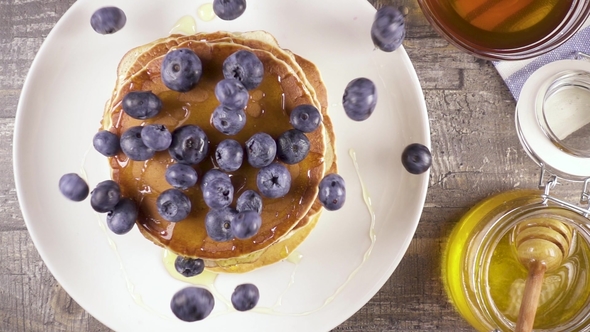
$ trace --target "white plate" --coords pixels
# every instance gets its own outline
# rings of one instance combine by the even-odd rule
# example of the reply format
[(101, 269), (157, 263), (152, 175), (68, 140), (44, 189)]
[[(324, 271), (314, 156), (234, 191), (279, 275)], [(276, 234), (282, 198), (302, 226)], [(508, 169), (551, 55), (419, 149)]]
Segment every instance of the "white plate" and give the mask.
[[(117, 331), (186, 331), (198, 328), (208, 331), (326, 331), (339, 325), (361, 308), (386, 282), (406, 251), (417, 226), (426, 194), (428, 174), (410, 175), (401, 167), (400, 156), (405, 145), (416, 142), (430, 146), (427, 112), (417, 76), (403, 48), (391, 53), (374, 50), (369, 33), (375, 9), (365, 0), (301, 0), (295, 1), (251, 0), (244, 15), (234, 21), (203, 21), (198, 19), (197, 9), (209, 0), (140, 1), (119, 0), (115, 3), (127, 13), (127, 23), (123, 30), (108, 36), (96, 34), (88, 24), (91, 13), (106, 3), (99, 0), (83, 0), (75, 3), (50, 33), (34, 61), (24, 87), (17, 114), (14, 142), (14, 165), (18, 196), (27, 226), (40, 255), (57, 280), (75, 301), (103, 323)], [(340, 172), (347, 182), (348, 197), (345, 207), (336, 212), (324, 212), (319, 224), (297, 251), (304, 257), (297, 265), (286, 261), (242, 275), (220, 275), (214, 286), (220, 292), (212, 315), (201, 322), (187, 323), (177, 320), (169, 310), (170, 296), (187, 284), (170, 277), (163, 267), (162, 250), (143, 238), (136, 229), (124, 236), (116, 236), (104, 229), (104, 216), (93, 213), (88, 202), (74, 203), (63, 198), (58, 191), (58, 179), (66, 172), (84, 173), (91, 187), (109, 176), (106, 160), (91, 148), (92, 137), (99, 127), (104, 104), (114, 85), (118, 61), (128, 49), (166, 35), (178, 19), (186, 15), (196, 17), (198, 31), (227, 30), (231, 31), (266, 30), (273, 34), (283, 46), (313, 61), (321, 71), (329, 93), (330, 110), (336, 133)], [(370, 78), (377, 84), (379, 95), (378, 107), (370, 119), (355, 123), (345, 116), (341, 106), (342, 93), (348, 81), (361, 76)], [(228, 309), (225, 304), (234, 287), (241, 282), (252, 282), (259, 286), (261, 295), (258, 311), (242, 313)], [(361, 178), (370, 196), (376, 224), (371, 228), (371, 215), (361, 193), (360, 181), (349, 153), (351, 149), (356, 152)], [(370, 232), (375, 234), (375, 242), (371, 241)]]

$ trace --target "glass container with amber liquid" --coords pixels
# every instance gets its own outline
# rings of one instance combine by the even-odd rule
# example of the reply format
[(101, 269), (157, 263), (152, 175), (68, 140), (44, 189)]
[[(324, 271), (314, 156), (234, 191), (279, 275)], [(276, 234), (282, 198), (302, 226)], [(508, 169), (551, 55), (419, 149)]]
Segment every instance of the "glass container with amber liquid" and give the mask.
[[(516, 240), (519, 227), (538, 220), (557, 222), (571, 230), (571, 241), (558, 268), (545, 273), (533, 327), (535, 331), (590, 331), (590, 204), (590, 61), (563, 60), (546, 65), (534, 73), (525, 84), (521, 93), (515, 116), (517, 133), (526, 152), (541, 168), (539, 190), (515, 190), (494, 195), (471, 208), (455, 226), (445, 248), (442, 264), (443, 283), (451, 301), (462, 316), (479, 331), (514, 331), (529, 270), (518, 260)], [(574, 204), (556, 197), (550, 192), (560, 182), (571, 181), (581, 185), (581, 204)]]
[(583, 25), (590, 13), (590, 2), (586, 0), (418, 0), (423, 12), (434, 28), (443, 36), (459, 48), (480, 57), (495, 60), (516, 60), (530, 58), (546, 52), (560, 45), (567, 40)]

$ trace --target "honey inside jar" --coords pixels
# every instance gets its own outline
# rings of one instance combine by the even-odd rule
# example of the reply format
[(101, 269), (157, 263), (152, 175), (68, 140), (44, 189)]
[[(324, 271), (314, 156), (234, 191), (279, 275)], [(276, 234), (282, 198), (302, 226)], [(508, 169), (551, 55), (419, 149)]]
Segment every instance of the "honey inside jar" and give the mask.
[[(515, 190), (493, 196), (483, 201), (468, 211), (455, 227), (447, 242), (442, 261), (443, 282), (450, 299), (457, 310), (477, 331), (487, 332), (497, 329), (501, 331), (513, 331), (518, 316), (528, 271), (526, 267), (519, 262), (514, 244), (511, 239), (512, 232), (518, 223), (528, 215), (545, 215), (582, 224), (588, 220), (573, 211), (555, 206), (543, 206), (540, 192), (531, 190)], [(587, 307), (590, 302), (590, 290), (587, 286), (590, 281), (590, 249), (587, 236), (582, 228), (578, 228), (572, 244), (569, 257), (554, 271), (546, 273), (544, 278), (539, 305), (535, 319), (534, 328), (568, 332), (582, 330), (588, 323)]]
[(432, 15), (437, 24), (448, 33), (477, 49), (513, 49), (527, 46), (542, 40), (560, 28), (567, 17), (571, 14), (571, 10), (574, 0), (422, 0), (430, 9)]

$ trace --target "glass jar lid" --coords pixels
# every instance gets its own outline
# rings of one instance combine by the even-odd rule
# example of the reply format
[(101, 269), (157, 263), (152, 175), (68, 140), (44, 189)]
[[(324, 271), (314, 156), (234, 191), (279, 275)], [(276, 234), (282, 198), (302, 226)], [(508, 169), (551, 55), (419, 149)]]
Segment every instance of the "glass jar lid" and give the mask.
[(545, 65), (532, 74), (523, 86), (517, 106), (515, 119), (518, 136), (525, 150), (532, 159), (543, 168), (551, 173), (567, 180), (582, 181), (590, 178), (590, 62), (579, 60), (561, 60)]

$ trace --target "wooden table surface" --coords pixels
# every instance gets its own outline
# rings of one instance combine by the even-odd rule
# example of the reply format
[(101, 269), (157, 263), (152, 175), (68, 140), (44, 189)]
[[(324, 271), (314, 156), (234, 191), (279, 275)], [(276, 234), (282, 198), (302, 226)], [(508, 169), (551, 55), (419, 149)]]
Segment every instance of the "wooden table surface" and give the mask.
[[(460, 52), (439, 36), (428, 24), (415, 0), (368, 0), (377, 7), (388, 4), (408, 7), (407, 36), (404, 45), (414, 65), (424, 92), (430, 121), (433, 159), (429, 188), (424, 209), (417, 231), (405, 256), (396, 270), (380, 291), (358, 312), (333, 331), (473, 331), (447, 300), (440, 278), (440, 255), (446, 239), (459, 217), (478, 201), (492, 194), (514, 188), (536, 188), (539, 169), (525, 154), (517, 138), (514, 126), (515, 102), (491, 63)], [(41, 260), (28, 234), (17, 200), (12, 165), (12, 140), (17, 104), (23, 83), (32, 60), (47, 35), (74, 0), (0, 0), (0, 331), (110, 331), (73, 301), (56, 281)], [(577, 187), (563, 186), (562, 195), (572, 201), (576, 201)]]

